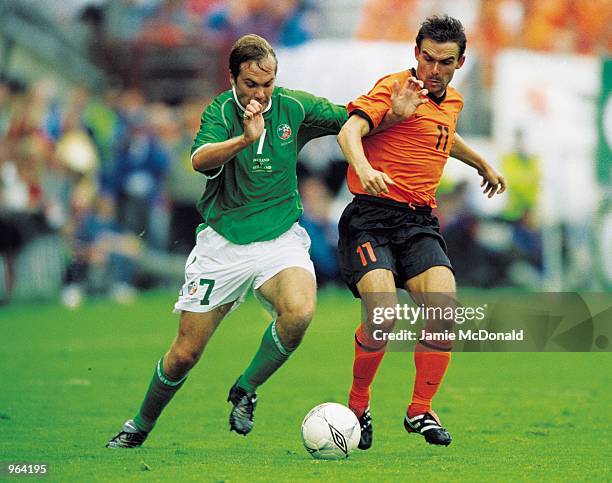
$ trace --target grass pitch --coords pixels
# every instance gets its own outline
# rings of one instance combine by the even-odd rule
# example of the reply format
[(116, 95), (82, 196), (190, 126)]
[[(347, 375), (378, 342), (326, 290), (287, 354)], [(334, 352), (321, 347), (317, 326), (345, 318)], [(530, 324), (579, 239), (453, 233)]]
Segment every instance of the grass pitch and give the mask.
[(345, 290), (321, 291), (316, 317), (299, 351), (260, 389), (254, 432), (244, 438), (228, 431), (227, 391), (253, 355), (269, 318), (252, 298), (221, 325), (197, 367), (162, 416), (143, 448), (132, 450), (107, 450), (103, 445), (138, 408), (156, 362), (175, 335), (178, 318), (170, 313), (175, 293), (155, 292), (142, 295), (133, 306), (123, 307), (102, 300), (90, 302), (73, 313), (56, 304), (16, 305), (0, 308), (0, 461), (5, 465), (10, 462), (48, 463), (51, 481), (292, 481), (315, 480), (325, 481), (488, 480), (604, 480), (610, 478), (611, 377), (612, 361), (608, 353), (456, 353), (434, 406), (455, 439), (449, 448), (428, 446), (420, 436), (405, 434), (401, 421), (411, 393), (414, 370), (411, 353), (388, 353), (373, 385), (374, 447), (366, 452), (356, 451), (347, 461), (314, 461), (303, 448), (299, 434), (301, 420), (309, 409), (325, 400), (345, 403), (351, 377), (354, 327), (361, 308)]

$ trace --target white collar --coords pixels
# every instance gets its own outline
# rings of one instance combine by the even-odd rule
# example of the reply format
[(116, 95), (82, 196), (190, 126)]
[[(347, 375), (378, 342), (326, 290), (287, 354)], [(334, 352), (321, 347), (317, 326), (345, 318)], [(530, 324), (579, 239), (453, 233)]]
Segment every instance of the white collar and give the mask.
[[(235, 88), (235, 86), (232, 86), (232, 90), (234, 99), (241, 111), (245, 111), (245, 107), (243, 107), (238, 99)], [(271, 107), (272, 103), (272, 99), (271, 97), (267, 106), (263, 111), (262, 113), (264, 113), (268, 111)]]

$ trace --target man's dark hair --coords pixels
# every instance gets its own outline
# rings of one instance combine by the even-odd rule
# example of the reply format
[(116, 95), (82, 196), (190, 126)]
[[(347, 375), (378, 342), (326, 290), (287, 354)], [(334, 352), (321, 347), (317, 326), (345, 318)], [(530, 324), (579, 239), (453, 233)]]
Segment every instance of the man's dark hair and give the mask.
[[(276, 54), (270, 44), (263, 38), (254, 34), (249, 34), (242, 37), (233, 45), (229, 58), (229, 68), (231, 73), (235, 79), (238, 77), (241, 64), (245, 62), (256, 62), (258, 67), (262, 68), (261, 62), (271, 56), (277, 64)], [(275, 74), (277, 69), (275, 64)]]
[(420, 50), (423, 39), (430, 39), (438, 43), (455, 42), (459, 48), (459, 59), (465, 53), (466, 45), (466, 38), (464, 28), (459, 20), (444, 14), (443, 16), (433, 16), (429, 17), (422, 23), (416, 38), (416, 44)]

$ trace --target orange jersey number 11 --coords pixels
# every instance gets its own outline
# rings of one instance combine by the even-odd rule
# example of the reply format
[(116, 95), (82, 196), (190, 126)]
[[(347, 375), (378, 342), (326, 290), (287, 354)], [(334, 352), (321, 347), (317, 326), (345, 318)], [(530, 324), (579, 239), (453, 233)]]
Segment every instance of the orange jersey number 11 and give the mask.
[(435, 148), (437, 151), (440, 147), (442, 140), (444, 140), (443, 143), (442, 151), (446, 152), (447, 145), (449, 134), (449, 129), (447, 126), (437, 125), (437, 127), (439, 131), (439, 135), (437, 141), (437, 143)]

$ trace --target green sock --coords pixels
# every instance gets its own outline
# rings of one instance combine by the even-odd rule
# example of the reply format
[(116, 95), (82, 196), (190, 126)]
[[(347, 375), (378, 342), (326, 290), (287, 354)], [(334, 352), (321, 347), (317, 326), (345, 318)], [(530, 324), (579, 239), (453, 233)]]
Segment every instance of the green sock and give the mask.
[(163, 356), (157, 363), (154, 373), (142, 404), (138, 413), (134, 419), (136, 425), (141, 431), (150, 432), (153, 428), (158, 418), (162, 411), (183, 384), (187, 376), (177, 381), (172, 380), (167, 377), (163, 370)]
[(259, 348), (250, 364), (238, 381), (238, 386), (244, 389), (248, 392), (255, 392), (258, 386), (264, 383), (289, 357), (292, 351), (286, 349), (283, 345), (278, 336), (276, 328), (276, 319), (266, 328)]

